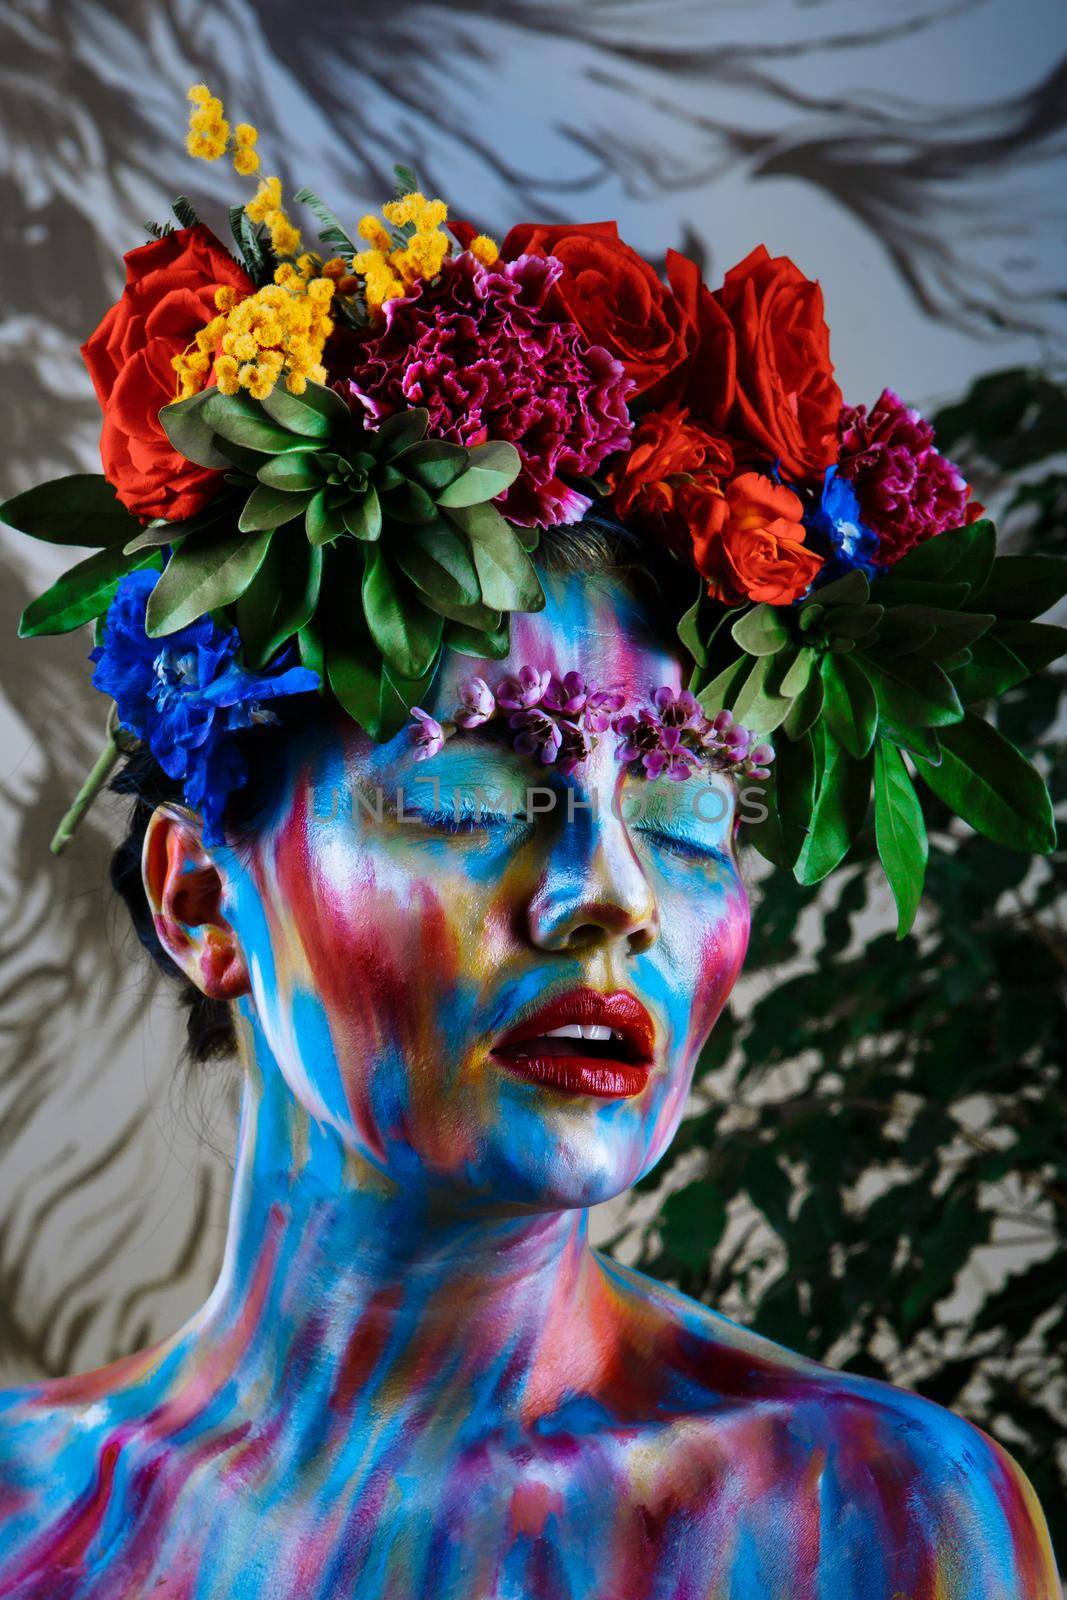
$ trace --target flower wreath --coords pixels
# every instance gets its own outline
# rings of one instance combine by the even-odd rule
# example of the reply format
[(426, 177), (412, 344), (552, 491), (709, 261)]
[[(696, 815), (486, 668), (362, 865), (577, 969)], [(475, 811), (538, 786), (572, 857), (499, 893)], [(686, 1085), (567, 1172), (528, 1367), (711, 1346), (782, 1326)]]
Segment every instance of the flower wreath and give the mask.
[[(685, 698), (657, 689), (643, 709), (604, 703), (569, 714), (566, 701), (594, 691), (557, 679), (509, 709), (508, 690), (471, 680), (461, 711), (508, 712), (522, 748), (542, 759), (581, 760), (574, 730), (592, 713), (619, 735), (618, 757), (646, 774), (686, 777), (702, 755), (765, 784), (769, 815), (751, 834), (766, 858), (813, 884), (844, 859), (873, 802), (877, 844), (906, 933), (921, 897), (927, 842), (913, 775), (977, 830), (1012, 848), (1048, 852), (1055, 836), (1045, 783), (979, 709), (1063, 653), (1064, 632), (1032, 621), (1067, 591), (1066, 564), (1049, 557), (996, 557), (994, 528), (923, 419), (887, 388), (872, 407), (845, 406), (833, 373), (820, 288), (760, 245), (712, 291), (686, 256), (667, 251), (664, 279), (606, 223), (514, 226), (499, 245), (421, 193), (413, 171), (397, 166), (396, 197), (349, 232), (311, 190), (295, 196), (319, 221), (318, 249), (306, 248), (273, 175), (229, 213), (232, 253), (179, 197), (171, 223), (126, 255), (127, 287), (82, 349), (103, 412), (102, 475), (74, 475), (26, 491), (0, 509), (11, 526), (50, 542), (96, 548), (25, 609), (20, 634), (61, 633), (95, 620), (94, 684), (114, 699), (107, 747), (52, 844), (60, 849), (122, 748), (145, 742), (218, 838), (226, 796), (247, 777), (241, 738), (281, 696), (330, 695), (378, 741), (411, 724), (420, 755), (445, 734), (418, 706), (446, 648), (489, 660), (507, 655), (509, 616), (545, 603), (531, 555), (543, 530), (580, 519), (596, 500), (692, 571), (692, 602), (677, 627), (694, 665)], [(189, 154), (258, 173), (257, 129), (230, 122), (204, 85), (190, 89)]]

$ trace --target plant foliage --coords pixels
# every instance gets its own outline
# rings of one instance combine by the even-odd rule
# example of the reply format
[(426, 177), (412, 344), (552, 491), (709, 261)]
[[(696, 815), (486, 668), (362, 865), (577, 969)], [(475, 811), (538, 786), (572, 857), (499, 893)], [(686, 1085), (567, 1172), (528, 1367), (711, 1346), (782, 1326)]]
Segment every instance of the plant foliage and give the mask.
[[(1058, 802), (1067, 788), (1062, 671), (1016, 683), (1001, 703), (996, 760), (1012, 766), (1001, 812), (984, 785), (964, 719), (940, 720), (952, 702), (942, 676), (962, 702), (999, 692), (1038, 636), (1025, 622), (1055, 557), (1067, 556), (1067, 474), (1048, 460), (1067, 435), (1067, 391), (1038, 375), (1016, 371), (986, 377), (938, 422), (939, 438), (1006, 500), (1005, 529), (1019, 550), (966, 596), (900, 600), (912, 629), (929, 625), (924, 606), (963, 619), (998, 615), (970, 638), (971, 663), (942, 666), (922, 682), (921, 740), (875, 738), (873, 821), (841, 822), (839, 844), (848, 853), (831, 890), (818, 891), (820, 861), (800, 877), (774, 872), (762, 882), (749, 960), (758, 999), (721, 1019), (698, 1070), (699, 1111), (686, 1120), (666, 1160), (639, 1187), (670, 1191), (653, 1222), (635, 1226), (640, 1265), (811, 1357), (911, 1386), (958, 1411), (1001, 1440), (1022, 1464), (1044, 1505), (1058, 1549), (1067, 1549), (1067, 1077), (1062, 1043), (1067, 1036), (1067, 854), (1061, 849), (1037, 864), (1003, 847), (1025, 837), (1027, 767), (1009, 749), (1040, 753)], [(822, 695), (833, 745), (855, 767), (864, 762), (871, 721), (851, 691), (830, 711), (839, 666), (856, 664), (894, 718), (921, 688), (894, 676), (894, 656), (858, 644), (806, 678)], [(929, 860), (920, 924), (899, 943), (888, 930), (889, 908), (874, 852), (925, 857)], [(957, 582), (948, 563), (907, 576), (900, 563), (894, 582), (950, 587)], [(744, 618), (746, 647), (781, 649), (772, 632)], [(877, 597), (837, 598), (857, 629)], [(919, 790), (902, 780), (903, 749), (926, 780)], [(954, 828), (945, 801), (993, 837)], [(803, 740), (779, 747), (787, 770)], [(937, 744), (944, 760), (932, 770), (926, 752)], [(968, 529), (973, 554), (987, 535)]]

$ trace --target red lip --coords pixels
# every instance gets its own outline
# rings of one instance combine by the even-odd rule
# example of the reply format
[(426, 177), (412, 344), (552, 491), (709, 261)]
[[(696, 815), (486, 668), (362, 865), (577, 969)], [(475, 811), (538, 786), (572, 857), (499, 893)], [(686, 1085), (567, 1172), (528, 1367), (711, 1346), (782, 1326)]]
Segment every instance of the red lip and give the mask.
[[(606, 995), (589, 988), (577, 988), (530, 1014), (494, 1042), (490, 1052), (500, 1063), (523, 1077), (556, 1089), (603, 1098), (630, 1097), (642, 1092), (652, 1071), (655, 1029), (646, 1007), (632, 994), (623, 990)], [(621, 1036), (594, 1049), (589, 1041), (558, 1039), (548, 1040), (545, 1036), (552, 1030), (570, 1023), (607, 1026)]]

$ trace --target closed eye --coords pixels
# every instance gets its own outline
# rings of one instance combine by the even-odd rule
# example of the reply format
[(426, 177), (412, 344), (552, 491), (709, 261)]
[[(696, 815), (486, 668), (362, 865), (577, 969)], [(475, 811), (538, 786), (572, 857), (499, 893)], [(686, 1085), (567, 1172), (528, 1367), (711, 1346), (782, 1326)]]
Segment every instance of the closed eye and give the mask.
[(527, 831), (527, 825), (523, 814), (510, 815), (485, 809), (464, 808), (458, 812), (452, 809), (410, 808), (405, 811), (405, 820), (414, 820), (432, 829), (453, 834), (496, 833), (500, 835), (508, 831), (516, 834)]
[(730, 854), (720, 846), (648, 824), (637, 824), (633, 830), (647, 837), (658, 848), (669, 852), (683, 859), (710, 862), (732, 867), (733, 863)]

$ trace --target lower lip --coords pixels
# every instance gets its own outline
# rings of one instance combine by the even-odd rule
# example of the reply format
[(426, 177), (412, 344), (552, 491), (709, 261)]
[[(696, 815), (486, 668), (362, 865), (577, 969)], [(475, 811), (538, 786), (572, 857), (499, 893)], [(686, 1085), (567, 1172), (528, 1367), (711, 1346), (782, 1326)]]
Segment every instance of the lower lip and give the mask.
[(492, 1051), (493, 1059), (515, 1074), (543, 1086), (571, 1093), (608, 1099), (634, 1097), (646, 1087), (651, 1071), (651, 1064), (626, 1062), (576, 1055), (523, 1055)]

